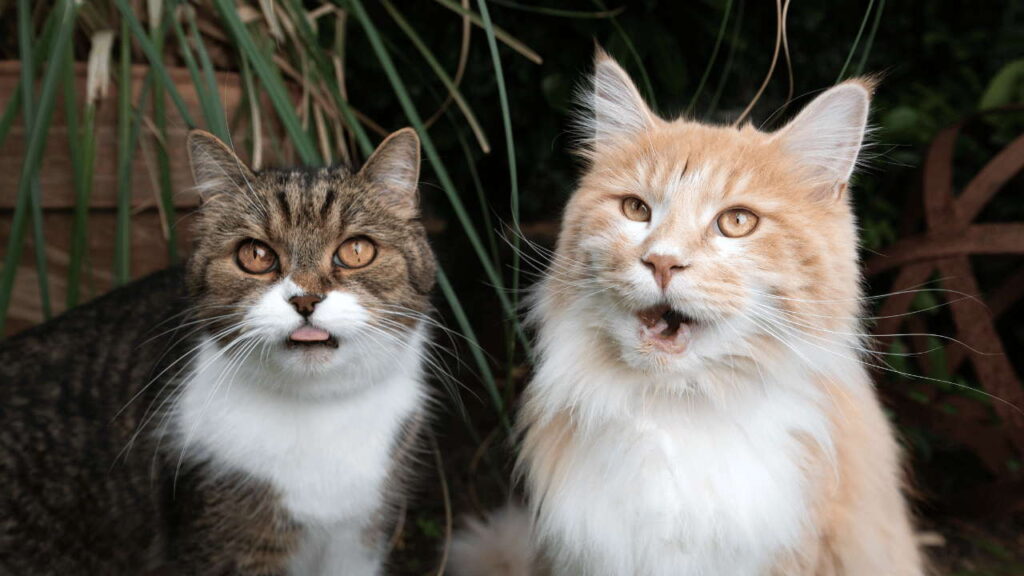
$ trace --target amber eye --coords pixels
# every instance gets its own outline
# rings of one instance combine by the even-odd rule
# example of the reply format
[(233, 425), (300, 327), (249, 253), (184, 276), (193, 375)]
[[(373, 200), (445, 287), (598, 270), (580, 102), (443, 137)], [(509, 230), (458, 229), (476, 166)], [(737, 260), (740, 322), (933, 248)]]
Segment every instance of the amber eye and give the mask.
[(273, 250), (266, 244), (257, 240), (250, 239), (242, 243), (238, 248), (236, 254), (236, 262), (242, 270), (251, 274), (265, 274), (274, 270), (277, 268), (278, 260), (277, 256)]
[(354, 237), (343, 242), (336, 251), (333, 259), (336, 266), (353, 269), (365, 267), (373, 261), (377, 253), (377, 249), (375, 245), (369, 238), (363, 237)]
[(716, 223), (718, 231), (724, 236), (731, 238), (737, 238), (746, 236), (753, 232), (759, 221), (759, 217), (750, 210), (743, 208), (731, 208), (721, 213), (718, 217)]
[(622, 211), (625, 216), (631, 220), (641, 222), (648, 222), (651, 217), (650, 209), (644, 201), (634, 196), (623, 198), (622, 205)]

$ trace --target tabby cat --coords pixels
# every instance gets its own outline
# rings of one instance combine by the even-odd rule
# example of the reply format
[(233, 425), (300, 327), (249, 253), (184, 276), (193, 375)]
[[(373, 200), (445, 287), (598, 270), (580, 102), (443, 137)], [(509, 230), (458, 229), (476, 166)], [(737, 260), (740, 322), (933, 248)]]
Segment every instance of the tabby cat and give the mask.
[(456, 572), (463, 575), (551, 573), (561, 575), (797, 575), (918, 576), (923, 569), (901, 483), (900, 454), (865, 367), (856, 227), (848, 186), (862, 144), (873, 85), (868, 79), (851, 80), (822, 93), (783, 129), (769, 134), (748, 126), (715, 126), (682, 119), (667, 122), (650, 111), (623, 69), (601, 52), (588, 99), (586, 158), (590, 164), (567, 207), (553, 261), (536, 292), (532, 314), (538, 330), (539, 360), (518, 419), (524, 432), (520, 461), (531, 514), (512, 509), (472, 527), (458, 539), (454, 552)]
[(427, 392), (422, 362), (435, 264), (418, 211), (419, 139), (410, 128), (390, 135), (357, 173), (343, 167), (251, 171), (224, 144), (208, 133), (194, 130), (188, 140), (192, 169), (202, 201), (195, 225), (195, 246), (185, 269), (159, 272), (2, 343), (0, 356), (0, 574), (105, 574), (372, 575), (382, 571), (392, 509), (398, 504), (424, 420)]

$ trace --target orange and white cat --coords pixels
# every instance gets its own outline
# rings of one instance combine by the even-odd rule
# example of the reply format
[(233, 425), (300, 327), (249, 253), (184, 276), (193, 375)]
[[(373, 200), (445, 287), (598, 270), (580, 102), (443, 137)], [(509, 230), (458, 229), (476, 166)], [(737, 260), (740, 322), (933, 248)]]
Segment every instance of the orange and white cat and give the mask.
[(538, 363), (518, 419), (523, 435), (520, 463), (531, 513), (510, 509), (469, 528), (456, 541), (453, 560), (457, 574), (714, 575), (816, 575), (917, 576), (925, 571), (902, 490), (900, 452), (865, 368), (856, 226), (848, 186), (864, 136), (873, 84), (866, 79), (847, 81), (819, 95), (787, 126), (776, 132), (661, 119), (649, 110), (626, 73), (609, 57), (599, 52), (585, 121), (587, 170), (568, 204), (553, 262), (535, 295), (532, 317), (538, 329)]

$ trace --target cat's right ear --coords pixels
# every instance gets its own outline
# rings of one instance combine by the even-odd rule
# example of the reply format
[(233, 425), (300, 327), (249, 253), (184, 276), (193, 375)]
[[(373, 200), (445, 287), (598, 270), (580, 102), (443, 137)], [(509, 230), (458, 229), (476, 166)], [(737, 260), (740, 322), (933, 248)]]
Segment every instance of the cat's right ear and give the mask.
[(187, 145), (192, 174), (201, 200), (205, 202), (217, 194), (237, 191), (250, 186), (255, 175), (227, 145), (211, 133), (198, 129), (194, 129), (188, 133)]
[(866, 133), (871, 99), (875, 86), (875, 81), (869, 77), (849, 80), (830, 89), (815, 98), (787, 125), (772, 136), (793, 159), (804, 166), (810, 178), (823, 189), (833, 191), (836, 196), (842, 194), (855, 168)]
[(420, 140), (415, 130), (411, 128), (403, 128), (386, 137), (368, 159), (360, 171), (361, 175), (377, 186), (377, 191), (395, 207), (405, 211), (412, 217), (417, 213), (419, 204), (418, 183), (420, 168)]
[(610, 55), (598, 46), (595, 56), (595, 67), (590, 90), (584, 94), (585, 107), (589, 109), (589, 116), (583, 119), (584, 128), (595, 149), (647, 131), (654, 126), (655, 117), (644, 101), (636, 86), (627, 73)]

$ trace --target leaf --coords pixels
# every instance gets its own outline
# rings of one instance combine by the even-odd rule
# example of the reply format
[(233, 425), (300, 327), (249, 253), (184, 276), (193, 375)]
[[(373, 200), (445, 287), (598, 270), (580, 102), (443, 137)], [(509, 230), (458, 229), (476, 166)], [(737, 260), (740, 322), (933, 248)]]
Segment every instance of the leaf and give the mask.
[(1007, 63), (990, 81), (981, 98), (978, 107), (981, 111), (1018, 103), (1024, 102), (1024, 58)]

